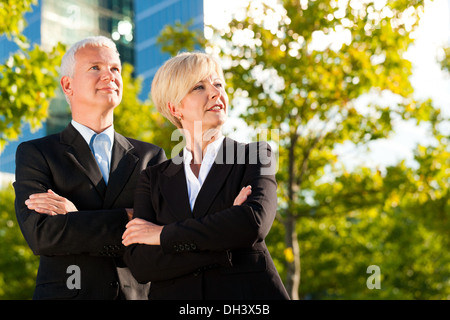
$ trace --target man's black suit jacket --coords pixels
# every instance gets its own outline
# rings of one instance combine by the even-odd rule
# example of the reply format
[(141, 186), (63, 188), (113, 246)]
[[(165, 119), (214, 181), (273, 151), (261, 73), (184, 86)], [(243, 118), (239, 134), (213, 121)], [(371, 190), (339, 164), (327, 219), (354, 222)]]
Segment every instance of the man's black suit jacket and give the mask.
[[(70, 124), (60, 133), (20, 144), (16, 153), (16, 180), (14, 184), (16, 196), (15, 204), (16, 215), (22, 232), (33, 253), (40, 256), (40, 262), (33, 299), (115, 299), (119, 297), (119, 287), (116, 266), (121, 260), (124, 249), (121, 238), (128, 220), (125, 208), (132, 208), (136, 184), (141, 171), (147, 167), (161, 162), (166, 159), (164, 151), (155, 145), (127, 138), (115, 132), (115, 139), (112, 152), (110, 176), (107, 187), (94, 157), (87, 143), (75, 128)], [(47, 192), (48, 188), (72, 201), (79, 211), (55, 216), (40, 214), (27, 208), (25, 201), (31, 194)], [(80, 289), (70, 289), (66, 281), (73, 273), (72, 265), (79, 267), (81, 284)]]
[[(199, 193), (192, 212), (190, 207), (183, 162), (181, 155), (143, 171), (137, 186), (134, 211), (134, 216), (165, 226), (160, 236), (161, 246), (155, 246), (136, 244), (127, 247), (124, 258), (136, 279), (141, 282), (151, 281), (150, 299), (290, 299), (278, 274), (264, 240), (272, 226), (277, 211), (277, 184), (275, 178), (276, 163), (267, 143), (242, 144), (226, 137), (220, 151)], [(252, 192), (245, 203), (240, 206), (233, 206), (234, 200), (242, 188), (248, 185), (252, 185)]]

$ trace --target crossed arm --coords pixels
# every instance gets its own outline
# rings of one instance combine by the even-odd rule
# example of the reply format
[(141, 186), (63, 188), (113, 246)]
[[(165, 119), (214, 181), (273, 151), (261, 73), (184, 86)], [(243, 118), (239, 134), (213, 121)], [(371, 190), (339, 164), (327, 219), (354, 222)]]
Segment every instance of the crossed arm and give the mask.
[[(45, 214), (53, 216), (58, 215), (64, 215), (70, 212), (74, 212), (78, 211), (75, 205), (68, 199), (64, 197), (60, 196), (50, 189), (45, 193), (38, 193), (30, 195), (28, 199), (25, 202), (28, 208), (40, 214)], [(129, 220), (131, 220), (133, 215), (133, 208), (126, 208), (127, 215)]]
[[(123, 235), (123, 244), (127, 246), (134, 243), (153, 245), (160, 245), (160, 236), (163, 226), (159, 226), (148, 221), (138, 218), (132, 219), (134, 209), (126, 208), (129, 220), (131, 220), (126, 226), (127, 229)], [(25, 202), (25, 203), (29, 209), (41, 214), (45, 214), (53, 216), (60, 214), (64, 215), (70, 212), (78, 211), (75, 205), (67, 198), (60, 196), (50, 189), (45, 193), (40, 193), (32, 194)], [(247, 186), (242, 189), (234, 201), (234, 205), (241, 205), (251, 193), (251, 186)]]
[[(135, 218), (129, 222), (126, 226), (126, 230), (123, 235), (122, 239), (123, 239), (122, 243), (126, 246), (136, 243), (137, 244), (160, 245), (160, 236), (164, 226), (160, 226), (146, 220), (138, 218)], [(247, 198), (251, 193), (251, 186), (247, 186), (243, 188), (235, 199), (233, 205), (240, 205), (245, 202)]]
[(29, 209), (41, 214), (45, 214), (53, 216), (59, 214), (66, 214), (69, 212), (79, 211), (76, 207), (71, 201), (66, 198), (60, 196), (54, 192), (50, 189), (45, 193), (38, 193), (30, 195), (28, 199), (25, 202), (28, 208)]

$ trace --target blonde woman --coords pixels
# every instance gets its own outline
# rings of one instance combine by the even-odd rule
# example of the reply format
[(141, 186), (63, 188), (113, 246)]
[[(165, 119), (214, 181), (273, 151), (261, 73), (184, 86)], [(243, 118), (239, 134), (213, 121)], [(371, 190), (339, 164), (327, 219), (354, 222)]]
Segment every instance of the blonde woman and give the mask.
[(277, 209), (276, 183), (273, 170), (267, 170), (272, 166), (269, 145), (265, 143), (242, 144), (223, 136), (221, 129), (226, 120), (229, 106), (223, 72), (218, 62), (207, 54), (199, 53), (182, 53), (166, 62), (157, 72), (152, 85), (152, 97), (159, 111), (181, 130), (185, 136), (186, 146), (178, 156), (146, 170), (142, 173), (136, 191), (133, 221), (129, 222), (122, 241), (127, 246), (125, 260), (137, 280), (141, 282), (152, 281), (149, 299), (289, 299), (266, 246), (264, 240), (272, 225)]

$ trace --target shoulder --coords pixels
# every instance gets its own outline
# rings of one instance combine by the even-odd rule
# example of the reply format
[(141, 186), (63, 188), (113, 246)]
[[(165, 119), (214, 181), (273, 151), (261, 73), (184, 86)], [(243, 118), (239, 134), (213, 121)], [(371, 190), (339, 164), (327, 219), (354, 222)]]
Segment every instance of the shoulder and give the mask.
[(261, 158), (264, 159), (271, 156), (272, 150), (270, 144), (265, 141), (258, 141), (254, 142), (246, 143), (239, 142), (230, 138), (226, 138), (224, 141), (223, 149), (222, 149), (228, 160), (230, 159), (230, 156), (234, 156), (238, 160), (247, 162), (252, 163), (259, 162)]
[(135, 148), (139, 149), (148, 150), (148, 149), (155, 150), (162, 150), (162, 148), (158, 146), (151, 143), (127, 137), (121, 136), (125, 139)]
[(139, 157), (143, 157), (144, 161), (150, 161), (152, 165), (160, 162), (167, 159), (164, 150), (160, 147), (154, 144), (147, 142), (127, 137), (125, 137), (120, 134), (116, 132), (115, 135), (115, 142), (121, 145), (125, 150), (130, 151)]
[(25, 150), (29, 150), (36, 149), (43, 150), (54, 147), (55, 143), (59, 143), (60, 139), (60, 135), (59, 133), (35, 139), (26, 141), (20, 143), (17, 149), (18, 152)]
[(173, 159), (166, 159), (166, 160), (145, 169), (145, 171), (149, 174), (159, 174), (164, 173), (168, 170), (172, 170), (170, 169), (177, 170), (183, 167), (182, 162), (181, 165), (175, 160), (179, 157), (177, 157)]
[(264, 141), (259, 141), (246, 143), (240, 142), (230, 138), (226, 137), (224, 140), (224, 148), (227, 149), (231, 148), (238, 149), (253, 150), (264, 149), (271, 150), (270, 144), (268, 142)]
[(158, 180), (162, 179), (164, 180), (166, 176), (171, 176), (170, 172), (170, 168), (174, 169), (174, 167), (176, 172), (181, 166), (174, 165), (172, 159), (169, 159), (145, 168), (140, 174), (141, 178), (142, 181), (146, 181), (152, 185), (156, 185)]
[(272, 151), (272, 149), (269, 143), (265, 141), (261, 141), (246, 143), (242, 143), (228, 138), (224, 141), (227, 145), (223, 148), (226, 150), (225, 163), (229, 164), (231, 163), (235, 163), (249, 167), (256, 166), (262, 175), (274, 175), (278, 168), (278, 158), (276, 153)]

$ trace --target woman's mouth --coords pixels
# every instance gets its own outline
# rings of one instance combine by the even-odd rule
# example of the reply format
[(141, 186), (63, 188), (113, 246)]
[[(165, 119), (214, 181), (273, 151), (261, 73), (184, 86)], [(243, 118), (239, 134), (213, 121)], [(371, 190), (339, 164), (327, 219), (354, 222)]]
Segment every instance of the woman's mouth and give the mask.
[(224, 109), (225, 108), (221, 105), (215, 105), (209, 109), (207, 110), (210, 111), (219, 111)]

